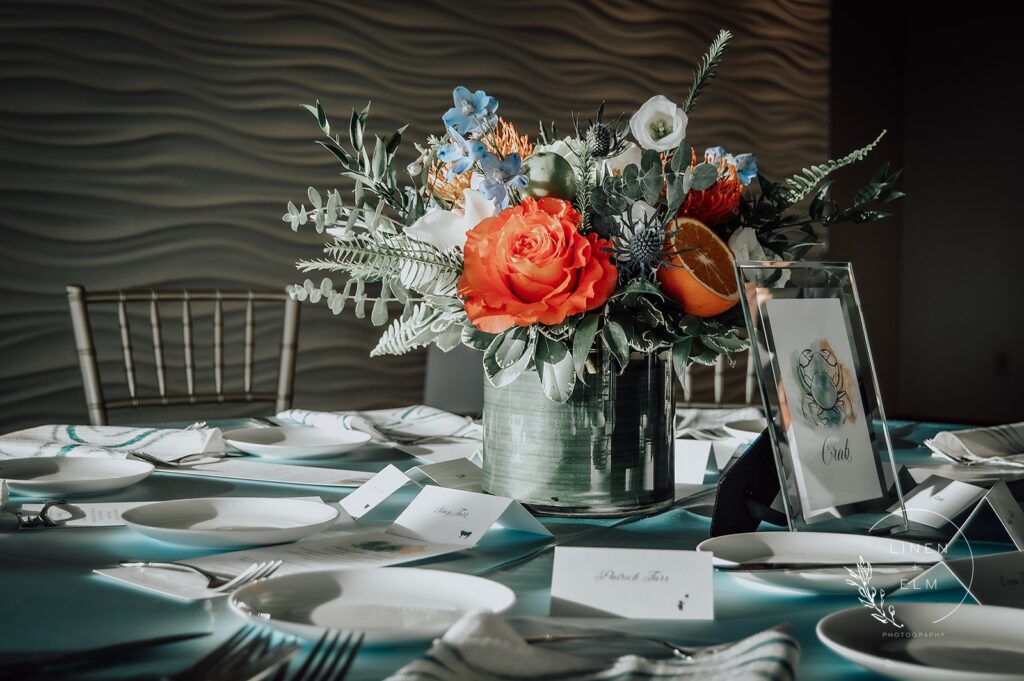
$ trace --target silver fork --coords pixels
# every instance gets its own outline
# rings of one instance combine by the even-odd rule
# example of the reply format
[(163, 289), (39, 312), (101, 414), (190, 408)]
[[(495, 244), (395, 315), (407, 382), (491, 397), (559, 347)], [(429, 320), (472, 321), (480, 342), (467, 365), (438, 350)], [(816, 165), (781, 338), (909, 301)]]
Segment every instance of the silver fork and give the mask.
[(281, 667), (273, 678), (273, 681), (343, 681), (347, 676), (364, 640), (364, 634), (357, 635), (350, 633), (342, 640), (342, 633), (327, 630), (321, 637), (306, 657), (301, 667), (290, 676), (286, 667)]
[(233, 679), (245, 679), (262, 678), (279, 669), (288, 662), (298, 649), (298, 645), (293, 637), (286, 637), (279, 641), (274, 641), (275, 633), (271, 631), (259, 632), (255, 625), (246, 625), (191, 666), (166, 678), (162, 681), (215, 681)]
[(641, 636), (623, 635), (618, 633), (600, 634), (587, 633), (583, 634), (544, 634), (524, 637), (524, 641), (530, 644), (612, 640), (630, 640), (641, 641), (658, 645), (670, 650), (675, 657), (685, 660), (690, 661), (721, 651), (731, 646), (733, 642), (707, 647), (691, 647), (678, 645), (662, 639)]
[(226, 577), (186, 563), (165, 561), (122, 561), (118, 564), (122, 567), (157, 567), (187, 570), (200, 575), (207, 579), (207, 589), (216, 592), (227, 592), (242, 585), (271, 576), (275, 572), (281, 567), (284, 561), (277, 560), (273, 561), (265, 561), (252, 564), (235, 577)]

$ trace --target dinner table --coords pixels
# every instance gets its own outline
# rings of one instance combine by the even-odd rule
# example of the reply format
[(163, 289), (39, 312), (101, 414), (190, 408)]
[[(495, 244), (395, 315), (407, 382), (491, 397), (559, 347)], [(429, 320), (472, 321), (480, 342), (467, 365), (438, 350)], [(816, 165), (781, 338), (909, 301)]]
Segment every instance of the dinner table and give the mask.
[[(91, 673), (82, 678), (127, 678), (170, 673), (189, 665), (248, 622), (230, 608), (226, 598), (191, 601), (176, 600), (108, 579), (93, 572), (125, 560), (177, 561), (217, 552), (159, 542), (123, 527), (25, 529), (0, 536), (0, 602), (5, 635), (0, 638), (0, 657), (91, 648), (142, 638), (189, 632), (210, 632), (205, 636), (149, 650), (125, 664)], [(704, 493), (680, 499), (672, 509), (652, 515), (614, 518), (539, 517), (552, 536), (544, 538), (501, 529), (489, 533), (474, 547), (408, 565), (481, 576), (512, 588), (517, 602), (505, 617), (548, 617), (554, 546), (576, 546), (692, 550), (710, 534), (707, 500), (715, 484), (709, 478)], [(834, 611), (858, 606), (857, 594), (818, 594), (784, 590), (747, 581), (727, 572), (717, 571), (714, 576), (714, 620), (684, 621), (588, 617), (585, 624), (692, 645), (711, 645), (742, 638), (784, 623), (802, 648), (796, 676), (811, 679), (863, 679), (880, 677), (838, 656), (819, 642), (814, 628), (821, 618)], [(327, 504), (339, 502), (353, 488), (321, 487), (180, 475), (169, 469), (159, 469), (146, 480), (115, 493), (92, 497), (88, 501), (149, 501), (199, 497), (278, 497), (319, 495)], [(349, 679), (382, 679), (427, 652), (429, 640), (413, 644), (363, 647), (356, 659)], [(370, 444), (335, 459), (317, 460), (314, 465), (375, 472), (390, 464), (406, 471), (421, 462), (407, 452), (384, 444)], [(935, 461), (920, 442), (955, 425), (891, 421), (896, 463), (911, 466)], [(366, 525), (385, 524), (397, 516), (416, 493), (407, 486), (389, 497)], [(955, 592), (929, 592), (905, 597), (957, 601), (963, 596)], [(251, 419), (228, 419), (208, 424), (225, 430), (254, 425)], [(761, 531), (778, 531), (784, 528), (762, 524)]]

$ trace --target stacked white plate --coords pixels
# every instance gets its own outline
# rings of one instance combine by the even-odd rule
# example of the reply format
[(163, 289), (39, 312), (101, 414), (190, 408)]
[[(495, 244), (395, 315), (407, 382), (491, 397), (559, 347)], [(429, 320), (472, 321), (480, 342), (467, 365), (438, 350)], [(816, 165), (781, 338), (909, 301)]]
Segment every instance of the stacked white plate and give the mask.
[(259, 457), (289, 459), (322, 458), (343, 454), (370, 442), (371, 436), (363, 432), (300, 427), (256, 427), (229, 431), (223, 434), (226, 443), (242, 451)]
[(20, 458), (0, 459), (0, 479), (6, 480), (11, 491), (18, 494), (40, 497), (59, 497), (98, 494), (114, 491), (134, 484), (148, 477), (155, 470), (152, 464), (134, 460), (90, 457), (28, 457)]
[(442, 634), (465, 613), (476, 610), (500, 613), (512, 607), (516, 600), (514, 592), (506, 586), (480, 577), (430, 569), (387, 567), (308, 572), (275, 577), (242, 587), (230, 595), (229, 602), (233, 609), (261, 624), (268, 624), (290, 633), (316, 637), (327, 628), (364, 632), (369, 644), (399, 644), (429, 640)]

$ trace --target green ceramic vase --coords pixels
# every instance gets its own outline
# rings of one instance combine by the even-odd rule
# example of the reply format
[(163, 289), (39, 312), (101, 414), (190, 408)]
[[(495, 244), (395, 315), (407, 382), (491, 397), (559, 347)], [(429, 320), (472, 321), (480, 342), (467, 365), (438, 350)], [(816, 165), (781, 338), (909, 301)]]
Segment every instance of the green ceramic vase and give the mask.
[(671, 364), (667, 353), (647, 355), (635, 353), (623, 375), (618, 374), (607, 352), (593, 352), (588, 362), (586, 384), (578, 380), (571, 398), (563, 404), (547, 399), (535, 371), (525, 372), (510, 385), (496, 389), (485, 380), (484, 399), (483, 487), (486, 492), (519, 500), (534, 512), (549, 515), (611, 517), (658, 511), (672, 505), (674, 494), (673, 424), (674, 396)]

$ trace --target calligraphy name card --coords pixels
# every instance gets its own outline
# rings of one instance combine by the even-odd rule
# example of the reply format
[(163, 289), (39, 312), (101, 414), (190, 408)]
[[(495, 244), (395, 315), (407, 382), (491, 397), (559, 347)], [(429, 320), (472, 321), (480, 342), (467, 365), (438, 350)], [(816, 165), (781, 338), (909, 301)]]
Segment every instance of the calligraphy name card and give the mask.
[(519, 503), (509, 498), (436, 486), (428, 486), (423, 488), (417, 496), (394, 522), (388, 531), (393, 534), (437, 543), (458, 545), (467, 547), (476, 545), (494, 525), (543, 537), (550, 537), (551, 533)]
[(688, 620), (714, 619), (712, 554), (705, 552), (672, 550), (620, 549), (589, 547), (556, 547), (551, 590), (551, 615), (604, 617), (615, 616), (630, 618)]

